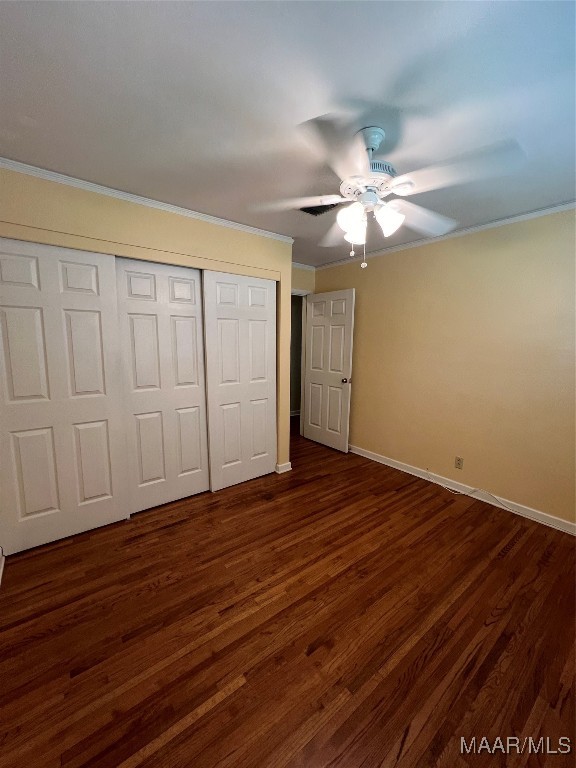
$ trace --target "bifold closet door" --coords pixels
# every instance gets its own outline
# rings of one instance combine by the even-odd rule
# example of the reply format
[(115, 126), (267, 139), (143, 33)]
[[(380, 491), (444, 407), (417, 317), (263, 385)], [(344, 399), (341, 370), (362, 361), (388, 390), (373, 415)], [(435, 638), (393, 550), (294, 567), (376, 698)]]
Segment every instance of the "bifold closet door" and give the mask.
[(115, 259), (111, 256), (3, 239), (0, 243), (0, 389), (0, 543), (6, 555), (126, 518), (129, 512), (124, 493), (126, 469), (119, 343), (118, 339)]
[(206, 340), (207, 393), (209, 432), (211, 489), (216, 490), (275, 471), (276, 462), (276, 285), (273, 281), (206, 271), (203, 273)]
[(120, 332), (122, 342), (125, 389), (125, 426), (128, 445), (128, 479), (130, 499), (130, 512), (134, 512), (198, 493), (209, 489), (201, 286), (200, 273), (194, 269), (117, 258), (117, 280)]

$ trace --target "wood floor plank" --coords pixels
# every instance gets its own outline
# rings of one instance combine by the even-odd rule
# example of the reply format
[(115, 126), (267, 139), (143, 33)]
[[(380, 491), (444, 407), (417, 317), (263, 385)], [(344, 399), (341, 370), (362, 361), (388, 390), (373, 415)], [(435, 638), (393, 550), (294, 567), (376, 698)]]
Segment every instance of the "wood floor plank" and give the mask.
[(8, 558), (0, 598), (0, 768), (331, 768), (427, 768), (484, 768), (487, 755), (463, 753), (460, 738), (548, 737), (552, 748), (561, 737), (571, 738), (572, 754), (494, 756), (494, 766), (563, 768), (574, 764), (575, 730), (574, 594), (575, 548), (570, 536), (355, 455), (338, 453), (294, 435), (292, 442), (292, 473), (264, 477), (214, 494), (203, 494), (144, 512), (129, 520)]

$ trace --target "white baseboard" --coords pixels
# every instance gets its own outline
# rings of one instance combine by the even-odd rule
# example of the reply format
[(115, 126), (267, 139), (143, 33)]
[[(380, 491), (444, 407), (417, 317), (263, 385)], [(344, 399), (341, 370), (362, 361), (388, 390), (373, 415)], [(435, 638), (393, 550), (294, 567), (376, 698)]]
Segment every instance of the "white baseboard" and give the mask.
[(295, 411), (290, 411), (290, 415), (291, 417), (295, 416), (299, 416), (300, 414), (300, 410), (293, 410)]
[(291, 466), (291, 462), (285, 462), (287, 463), (280, 464), (276, 464), (275, 471), (279, 474), (285, 473), (289, 471), (291, 471), (292, 467)]
[(5, 562), (5, 557), (4, 555), (0, 555), (0, 583), (1, 585), (2, 578)]
[(349, 450), (353, 453), (401, 471), (444, 486), (476, 499), (481, 500), (561, 531), (571, 534), (576, 536), (576, 524), (546, 513), (494, 495), (489, 492), (456, 482), (450, 479), (404, 463), (394, 460), (359, 447), (350, 445)]

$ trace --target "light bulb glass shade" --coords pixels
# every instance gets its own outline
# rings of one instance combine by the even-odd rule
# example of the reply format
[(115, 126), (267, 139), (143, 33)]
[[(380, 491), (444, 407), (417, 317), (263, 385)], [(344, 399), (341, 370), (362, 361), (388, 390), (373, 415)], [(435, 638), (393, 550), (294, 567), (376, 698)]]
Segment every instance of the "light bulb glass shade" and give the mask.
[(364, 207), (360, 202), (356, 202), (340, 210), (337, 215), (337, 222), (341, 229), (346, 232), (356, 228), (361, 225), (365, 217), (365, 212)]
[(382, 230), (385, 237), (392, 235), (401, 226), (405, 219), (405, 215), (395, 210), (387, 205), (383, 205), (375, 209), (374, 214)]
[(345, 240), (354, 245), (361, 245), (365, 244), (366, 240), (366, 233), (367, 229), (366, 222), (363, 222), (362, 224), (351, 229), (345, 233), (344, 238)]

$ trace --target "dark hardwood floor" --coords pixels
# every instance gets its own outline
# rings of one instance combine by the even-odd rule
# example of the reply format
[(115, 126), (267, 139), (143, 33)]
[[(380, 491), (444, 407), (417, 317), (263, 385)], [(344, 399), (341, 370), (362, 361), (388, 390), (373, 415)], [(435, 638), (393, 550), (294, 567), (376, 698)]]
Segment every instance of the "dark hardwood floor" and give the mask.
[[(125, 522), (8, 558), (0, 595), (0, 766), (31, 768), (96, 766), (163, 768), (324, 768), (517, 766), (561, 768), (574, 765), (574, 541), (572, 537), (354, 455), (342, 455), (296, 436), (293, 441), (293, 471), (157, 508)], [(571, 738), (572, 754), (527, 754), (511, 754), (462, 752), (461, 738), (480, 747), (484, 735), (492, 748), (497, 737), (532, 738), (539, 749), (557, 749), (559, 737)]]

